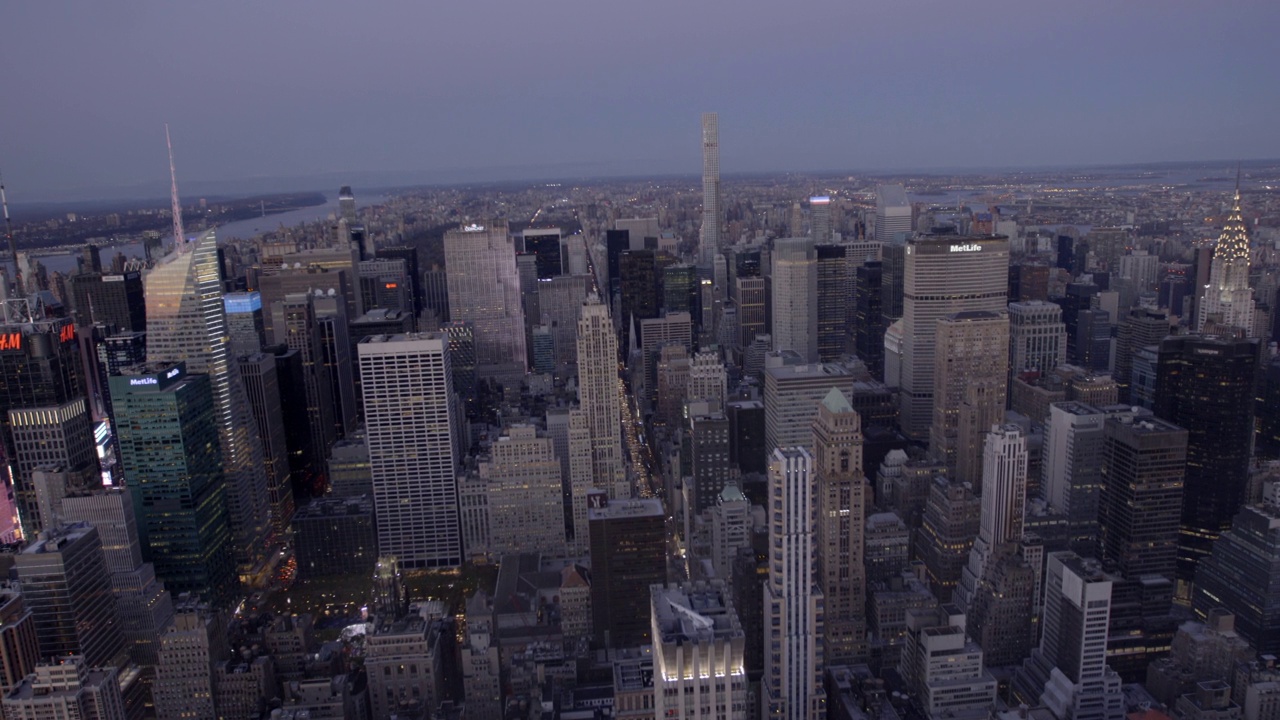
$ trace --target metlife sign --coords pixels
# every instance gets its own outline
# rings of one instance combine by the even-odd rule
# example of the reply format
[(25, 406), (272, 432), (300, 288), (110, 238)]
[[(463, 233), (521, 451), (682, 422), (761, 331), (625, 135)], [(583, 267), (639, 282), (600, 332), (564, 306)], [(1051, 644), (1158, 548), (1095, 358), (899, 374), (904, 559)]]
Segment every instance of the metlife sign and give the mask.
[(145, 376), (143, 377), (139, 377), (131, 378), (129, 381), (130, 386), (152, 386), (158, 384), (158, 379), (154, 376)]
[(949, 246), (949, 251), (953, 253), (960, 252), (977, 252), (982, 250), (982, 246), (980, 244), (972, 243), (966, 243), (964, 244), (953, 244)]

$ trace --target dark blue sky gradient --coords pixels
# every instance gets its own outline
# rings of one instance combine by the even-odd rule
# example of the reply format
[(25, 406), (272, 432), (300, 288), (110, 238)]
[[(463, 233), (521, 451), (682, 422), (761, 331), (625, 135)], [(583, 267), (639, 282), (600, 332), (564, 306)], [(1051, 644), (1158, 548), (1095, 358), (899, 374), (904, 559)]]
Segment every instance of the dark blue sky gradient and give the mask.
[(1221, 3), (1168, 0), (1045, 2), (883, 0), (800, 3), (575, 0), (424, 2), (289, 1), (149, 2), (8, 2), (0, 12), (0, 168), (14, 197), (50, 201), (112, 188), (167, 188), (162, 125), (171, 123), (183, 183), (342, 174), (400, 182), (699, 172), (699, 113), (719, 111), (723, 172), (1018, 166), (1280, 157), (1280, 62), (1275, 54), (1280, 3), (1270, 0)]

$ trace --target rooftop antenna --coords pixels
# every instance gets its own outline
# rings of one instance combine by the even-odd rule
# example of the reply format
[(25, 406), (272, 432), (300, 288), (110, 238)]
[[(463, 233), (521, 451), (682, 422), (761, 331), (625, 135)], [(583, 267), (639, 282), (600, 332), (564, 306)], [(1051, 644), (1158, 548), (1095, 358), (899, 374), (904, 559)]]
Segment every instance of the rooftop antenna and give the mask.
[(168, 153), (171, 178), (171, 198), (175, 247), (179, 247), (185, 243), (185, 237), (182, 219), (181, 208), (176, 181), (176, 173), (168, 125), (166, 122), (165, 126), (166, 142)]
[(23, 291), (23, 285), (21, 269), (18, 257), (16, 242), (13, 235), (9, 210), (7, 204), (7, 198), (2, 175), (0, 175), (0, 204), (3, 208), (3, 213), (5, 224), (5, 231), (8, 249), (14, 263), (16, 294), (21, 295)]

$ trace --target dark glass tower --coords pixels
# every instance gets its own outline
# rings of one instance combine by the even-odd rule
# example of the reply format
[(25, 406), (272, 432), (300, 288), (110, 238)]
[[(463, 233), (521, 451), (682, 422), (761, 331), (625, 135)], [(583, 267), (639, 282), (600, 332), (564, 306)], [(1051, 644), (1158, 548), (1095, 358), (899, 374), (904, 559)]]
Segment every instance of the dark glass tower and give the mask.
[(1236, 616), (1235, 629), (1261, 654), (1280, 654), (1280, 507), (1273, 487), (1262, 505), (1246, 507), (1234, 520), (1232, 527), (1213, 543), (1211, 554), (1202, 560), (1196, 572), (1192, 607), (1202, 620), (1215, 608), (1224, 608)]
[(70, 279), (77, 326), (87, 326), (99, 323), (127, 332), (144, 331), (146, 326), (146, 315), (144, 294), (141, 273), (135, 271), (121, 274), (103, 274), (99, 272), (75, 275)]
[(184, 364), (136, 368), (136, 374), (113, 376), (110, 381), (120, 433), (119, 440), (126, 478), (134, 490), (140, 533), (147, 559), (154, 564), (156, 572), (172, 593), (193, 592), (225, 607), (237, 596), (238, 580), (232, 552), (223, 464), (210, 377), (186, 373)]
[[(621, 333), (619, 347), (625, 348), (633, 322), (639, 334), (640, 320), (659, 317), (659, 306), (656, 257), (652, 250), (635, 250), (622, 253), (620, 257), (620, 272), (621, 322), (619, 329)], [(642, 341), (638, 335), (637, 342)]]
[(847, 259), (848, 245), (820, 244), (815, 247), (817, 258), (817, 344), (819, 361), (826, 362), (835, 360), (845, 353), (848, 334), (847, 321), (848, 304), (854, 299), (849, 264)]
[(882, 310), (882, 261), (869, 260), (856, 270), (856, 319), (855, 330), (856, 336), (855, 347), (858, 357), (865, 363), (873, 378), (882, 379), (884, 374), (884, 338), (885, 328)]
[(1229, 526), (1245, 500), (1254, 426), (1254, 388), (1258, 351), (1257, 341), (1213, 336), (1172, 336), (1161, 342), (1158, 358), (1155, 405), (1156, 415), (1188, 430), (1187, 466), (1178, 552), (1177, 571), (1180, 597), (1186, 598), (1187, 585), (1194, 579), (1196, 564), (1208, 554), (1213, 541)]

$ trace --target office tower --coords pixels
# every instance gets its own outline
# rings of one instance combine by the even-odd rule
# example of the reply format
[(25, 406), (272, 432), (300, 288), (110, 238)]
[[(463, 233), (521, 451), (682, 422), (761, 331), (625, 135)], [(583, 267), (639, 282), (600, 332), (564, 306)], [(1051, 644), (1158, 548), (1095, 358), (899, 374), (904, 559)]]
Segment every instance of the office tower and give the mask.
[(336, 497), (358, 497), (362, 495), (372, 496), (373, 489), (368, 449), (363, 430), (337, 443), (332, 449), (328, 460), (327, 471), (329, 482), (329, 495)]
[(372, 572), (377, 556), (377, 540), (375, 531), (373, 501), (370, 495), (316, 498), (299, 508), (291, 520), (299, 575), (306, 579), (329, 576), (364, 576)]
[[(9, 410), (8, 418), (14, 452), (11, 465), (20, 488), (34, 487), (33, 475), (37, 468), (54, 466), (66, 469), (82, 478), (79, 484), (89, 486), (101, 484), (96, 454), (92, 423), (84, 398), (77, 398), (64, 404), (39, 408)], [(56, 524), (56, 520), (43, 514), (37, 501), (33, 513), (24, 516), (24, 520), (32, 527), (41, 529)]]
[(570, 276), (565, 275), (538, 282), (537, 290), (540, 323), (550, 326), (557, 366), (577, 364), (576, 335), (579, 312), (590, 290), (591, 279), (588, 275)]
[(561, 467), (550, 438), (539, 437), (534, 426), (517, 424), (510, 427), (490, 447), (488, 460), (479, 462), (479, 475), (489, 483), (490, 552), (494, 557), (522, 552), (536, 552), (549, 556), (560, 555), (565, 549), (565, 522), (561, 482)]
[(114, 437), (114, 420), (108, 379), (110, 375), (117, 374), (121, 369), (145, 362), (146, 356), (146, 332), (124, 333), (105, 335), (105, 328), (94, 328), (93, 333), (93, 351), (96, 355), (98, 376), (96, 386), (97, 390), (102, 400), (102, 414), (112, 420)]
[(75, 275), (70, 279), (77, 326), (84, 327), (102, 323), (118, 332), (140, 332), (146, 329), (146, 310), (141, 272), (132, 271), (119, 274), (104, 274), (96, 272)]
[(449, 299), (447, 287), (447, 273), (445, 269), (434, 265), (432, 268), (423, 272), (422, 276), (424, 309), (434, 312), (441, 323), (451, 321), (449, 309)]
[(0, 697), (6, 695), (32, 671), (40, 659), (40, 650), (34, 616), (25, 603), (21, 592), (15, 588), (2, 588), (0, 592)]
[(441, 680), (437, 667), (442, 659), (440, 655), (441, 637), (449, 629), (438, 619), (429, 620), (415, 613), (393, 617), (379, 617), (365, 641), (365, 663), (367, 672), (371, 717), (380, 718), (407, 717), (427, 717), (430, 708), (438, 708)]
[(446, 232), (444, 242), (451, 320), (470, 322), (474, 328), (477, 366), (485, 375), (496, 374), (504, 377), (523, 375), (526, 365), (524, 322), (514, 250), (504, 222), (487, 228), (479, 225), (468, 225), (461, 229)]
[(791, 238), (776, 241), (772, 261), (771, 285), (772, 291), (772, 333), (774, 350), (794, 350), (806, 362), (817, 361), (817, 277), (816, 254), (812, 239), (805, 238)]
[(730, 483), (725, 486), (711, 511), (711, 556), (715, 577), (731, 581), (734, 576), (734, 565), (741, 551), (752, 546), (753, 525), (750, 502), (741, 491), (737, 484)]
[(375, 308), (402, 310), (413, 315), (413, 303), (411, 278), (403, 258), (380, 258), (361, 261), (358, 266), (358, 278), (361, 296), (361, 307), (366, 311)]
[(984, 491), (981, 497), (981, 511), (978, 537), (975, 543), (975, 552), (980, 554), (1000, 545), (1021, 542), (1023, 535), (1023, 521), (1026, 503), (1027, 466), (1028, 462), (1027, 439), (1018, 425), (995, 425), (986, 436), (983, 467)]
[(613, 222), (616, 230), (628, 233), (630, 250), (657, 249), (657, 242), (660, 235), (660, 225), (658, 217), (645, 217), (641, 218), (619, 218)]
[[(281, 266), (277, 272), (260, 276), (258, 289), (262, 295), (264, 307), (268, 307), (288, 294), (299, 292), (313, 292), (318, 289), (326, 291), (331, 289), (346, 300), (348, 317), (360, 317), (363, 313), (359, 281), (360, 249), (355, 247), (340, 248), (315, 248), (288, 253), (281, 258)], [(269, 316), (267, 332), (271, 333)]]
[(91, 667), (83, 656), (72, 656), (64, 658), (49, 659), (35, 667), (33, 672), (4, 697), (2, 705), (5, 717), (14, 720), (74, 719), (79, 720), (127, 720), (126, 708), (117, 671), (114, 667)]
[(1280, 458), (1280, 358), (1275, 358), (1269, 361), (1262, 373), (1259, 392), (1260, 401), (1257, 405), (1258, 430), (1255, 439), (1255, 455), (1260, 458), (1273, 459)]
[(771, 512), (769, 527), (769, 574), (764, 593), (765, 672), (762, 681), (762, 716), (793, 720), (818, 720), (825, 710), (825, 693), (822, 679), (825, 665), (824, 647), (818, 640), (824, 626), (824, 597), (814, 574), (816, 551), (814, 534), (817, 508), (815, 496), (817, 489), (813, 456), (803, 448), (773, 449), (769, 463), (769, 496), (782, 505)]
[[(13, 499), (25, 533), (32, 537), (39, 529), (38, 509), (28, 475), (22, 473), (16, 459), (15, 434), (11, 410), (41, 411), (52, 408), (64, 408), (64, 415), (77, 400), (85, 413), (85, 382), (75, 329), (69, 319), (36, 319), (28, 322), (4, 322), (0, 327), (0, 410), (6, 456), (11, 464)], [(35, 412), (35, 419), (39, 419), (41, 412)]]
[(647, 587), (665, 582), (667, 573), (665, 517), (661, 501), (656, 499), (610, 500), (606, 494), (597, 491), (590, 494), (588, 505), (589, 546), (592, 563), (591, 604), (596, 642), (615, 649), (632, 647), (651, 642)]
[(1051, 403), (1049, 417), (1045, 425), (1043, 461), (1041, 465), (1041, 488), (1044, 499), (1052, 511), (1066, 517), (1070, 548), (1083, 556), (1098, 557), (1099, 511), (1102, 489), (1102, 470), (1104, 454), (1104, 428), (1108, 415), (1089, 404), (1072, 401)]
[(463, 321), (452, 321), (443, 325), (440, 331), (448, 340), (447, 349), (454, 392), (464, 397), (468, 418), (476, 411), (476, 393), (478, 378), (474, 328), (470, 323)]
[(950, 602), (954, 590), (959, 583), (980, 527), (980, 501), (968, 486), (940, 476), (934, 476), (929, 487), (929, 494), (924, 507), (921, 526), (915, 541), (915, 556), (923, 562), (926, 576), (935, 595), (940, 602)]
[(521, 235), (523, 252), (535, 255), (536, 278), (541, 279), (547, 279), (566, 274), (565, 268), (567, 264), (562, 257), (562, 234), (560, 228), (527, 228), (522, 231)]
[(696, 317), (700, 315), (700, 282), (696, 267), (690, 264), (680, 263), (664, 267), (661, 275), (662, 299), (662, 309), (666, 312), (687, 312)]
[(1180, 597), (1186, 597), (1185, 584), (1193, 580), (1196, 563), (1208, 554), (1212, 541), (1231, 526), (1231, 521), (1245, 501), (1254, 424), (1254, 385), (1258, 355), (1257, 340), (1238, 340), (1209, 336), (1174, 336), (1161, 341), (1158, 358), (1155, 415), (1188, 431), (1187, 464), (1179, 541), (1178, 577)]
[(886, 244), (895, 243), (902, 245), (899, 241), (904, 233), (909, 235), (913, 229), (914, 220), (910, 201), (903, 186), (899, 185), (879, 185), (876, 191), (875, 241)]
[[(287, 450), (289, 471), (295, 495), (301, 498), (324, 493), (324, 466), (314, 464), (318, 458), (311, 448), (311, 436), (309, 424), (304, 422), (287, 422), (285, 426), (285, 445)], [(265, 349), (267, 353), (274, 356), (282, 407), (306, 407), (305, 381), (299, 351), (290, 349), (283, 345), (275, 345)]]
[(902, 571), (907, 567), (910, 555), (910, 543), (911, 531), (896, 512), (886, 512), (872, 513), (868, 512), (864, 528), (864, 562), (867, 583), (869, 587), (879, 583), (887, 583), (893, 578), (900, 577)]
[(1020, 702), (1043, 705), (1059, 720), (1121, 720), (1126, 712), (1120, 677), (1106, 665), (1106, 644), (1112, 597), (1112, 581), (1105, 576), (1096, 562), (1066, 551), (1047, 555), (1044, 609), (1040, 645), (1014, 676), (1013, 687), (1015, 696)]
[(686, 506), (689, 515), (700, 515), (705, 510), (715, 505), (731, 476), (729, 456), (730, 442), (730, 426), (727, 418), (721, 410), (705, 410), (706, 405), (702, 403), (690, 403), (687, 410), (688, 444), (690, 457), (691, 479), (685, 488), (688, 499)]
[(153, 690), (155, 708), (158, 720), (180, 720), (186, 718), (205, 720), (215, 720), (212, 664), (226, 656), (223, 626), (217, 615), (210, 613), (208, 608), (187, 601), (177, 609), (173, 625), (160, 637), (160, 658)]
[(738, 330), (737, 345), (745, 350), (757, 337), (766, 333), (768, 320), (766, 298), (766, 282), (764, 278), (756, 276), (739, 276), (735, 281), (734, 299), (736, 304), (738, 317)]
[(1101, 290), (1098, 286), (1090, 282), (1073, 282), (1066, 285), (1064, 296), (1055, 298), (1054, 302), (1062, 307), (1062, 318), (1067, 334), (1067, 361), (1073, 364), (1081, 364), (1081, 355), (1089, 349), (1080, 347), (1080, 315), (1088, 312), (1092, 308), (1093, 300)]
[(1038, 300), (1010, 303), (1008, 308), (1010, 331), (1009, 368), (1012, 376), (1029, 371), (1046, 373), (1066, 362), (1066, 330), (1062, 318), (1061, 307), (1053, 303)]
[(1235, 518), (1231, 527), (1212, 543), (1211, 552), (1198, 563), (1191, 606), (1200, 618), (1205, 618), (1213, 609), (1222, 608), (1236, 616), (1236, 631), (1248, 641), (1260, 655), (1280, 653), (1280, 484), (1270, 483), (1264, 492), (1263, 504), (1244, 507)]
[(1076, 322), (1076, 354), (1073, 362), (1086, 369), (1097, 372), (1108, 372), (1110, 357), (1111, 327), (1110, 313), (1096, 307), (1078, 311)]
[(680, 345), (691, 353), (693, 345), (693, 320), (687, 312), (664, 313), (661, 317), (641, 320), (639, 326), (641, 337), (640, 350), (642, 351), (645, 398), (652, 400), (656, 388), (656, 369), (662, 347), (672, 344)]
[(853, 396), (856, 377), (841, 364), (791, 364), (773, 366), (765, 368), (763, 401), (765, 413), (765, 452), (781, 447), (810, 446), (813, 439), (812, 424), (817, 415), (819, 403), (832, 388), (838, 388), (847, 398)]
[(690, 400), (706, 400), (722, 408), (727, 397), (727, 376), (725, 367), (717, 350), (713, 348), (695, 353), (690, 364), (686, 396)]
[(323, 361), (313, 294), (308, 293), (287, 294), (283, 300), (273, 303), (271, 307), (273, 333), (276, 343), (298, 351), (302, 366), (302, 374), (306, 395), (305, 417), (311, 437), (310, 445), (312, 453), (310, 464), (319, 468), (336, 438), (334, 417), (335, 405), (332, 394), (333, 386), (328, 372), (329, 368)]
[(1113, 376), (1117, 384), (1119, 400), (1125, 403), (1130, 402), (1130, 386), (1133, 380), (1134, 356), (1141, 348), (1159, 344), (1164, 338), (1175, 332), (1175, 327), (1166, 311), (1157, 311), (1144, 308), (1134, 308), (1120, 320), (1118, 325)]
[(268, 481), (268, 497), (272, 530), (278, 536), (284, 536), (288, 531), (294, 510), (294, 500), (291, 482), (286, 428), (277, 359), (275, 355), (259, 352), (236, 357), (250, 408), (263, 446), (264, 467)]
[[(127, 488), (98, 488), (91, 491), (70, 491), (64, 486), (50, 489), (52, 512), (65, 523), (88, 523), (98, 530), (102, 544), (104, 559), (111, 583), (111, 590), (116, 600), (116, 613), (126, 649), (134, 663), (144, 666), (153, 666), (157, 663), (158, 638), (173, 619), (173, 603), (162, 583), (158, 581), (152, 564), (143, 562), (142, 551), (132, 492)], [(36, 481), (51, 484), (65, 483), (66, 475), (46, 474)]]
[(339, 193), (338, 205), (339, 213), (339, 217), (353, 223), (357, 221), (355, 197), (350, 186), (341, 186)]
[(605, 231), (606, 266), (608, 285), (607, 294), (610, 299), (618, 292), (620, 265), (620, 257), (622, 253), (630, 249), (630, 234), (628, 230), (622, 229), (610, 229)]
[(1243, 330), (1246, 336), (1253, 336), (1255, 306), (1253, 292), (1249, 285), (1250, 246), (1240, 206), (1240, 193), (1237, 185), (1234, 196), (1232, 208), (1214, 249), (1209, 280), (1200, 299), (1195, 326), (1197, 332), (1205, 332), (1206, 324), (1211, 323), (1225, 333), (1227, 327)]
[(824, 649), (827, 662), (833, 664), (858, 661), (866, 656), (866, 624), (865, 620), (866, 574), (864, 563), (863, 528), (871, 490), (863, 474), (861, 418), (841, 392), (833, 387), (819, 405), (817, 419), (813, 425), (813, 463), (816, 476), (816, 534), (817, 582), (825, 598), (824, 633)]
[(832, 239), (833, 228), (831, 218), (831, 198), (827, 196), (814, 196), (809, 198), (810, 220), (810, 235), (816, 244), (827, 243)]
[(492, 603), (487, 593), (478, 589), (473, 596), (467, 600), (465, 614), (465, 638), (460, 650), (462, 680), (467, 716), (479, 720), (497, 720), (503, 717), (503, 695), (500, 668), (500, 658)]
[(1098, 543), (1103, 560), (1113, 564), (1127, 578), (1138, 578), (1147, 575), (1161, 575), (1173, 581), (1176, 565), (1178, 533), (1186, 463), (1188, 432), (1144, 412), (1110, 414), (1103, 427), (1102, 486), (1099, 519), (1100, 530)]
[(702, 219), (699, 243), (699, 266), (710, 267), (714, 254), (722, 250), (721, 225), (722, 220), (720, 178), (720, 165), (718, 135), (718, 113), (702, 113), (703, 198)]
[(653, 716), (684, 720), (701, 720), (708, 717), (746, 716), (748, 696), (744, 659), (745, 635), (727, 586), (721, 579), (707, 583), (686, 583), (674, 586), (655, 585), (650, 590), (654, 669)]
[(726, 402), (726, 414), (730, 422), (731, 443), (730, 448), (730, 460), (741, 473), (763, 473), (766, 468), (766, 458), (768, 454), (765, 438), (765, 410), (762, 402), (753, 400)]
[(617, 366), (617, 343), (606, 307), (593, 295), (582, 305), (578, 322), (577, 349), (579, 372), (578, 396), (580, 406), (586, 417), (591, 441), (591, 474), (597, 487), (606, 490), (612, 499), (630, 498), (630, 487), (625, 473), (620, 430), (622, 414)]
[(530, 333), (531, 356), (533, 361), (532, 372), (543, 374), (550, 374), (554, 372), (556, 364), (555, 359), (554, 341), (549, 325), (536, 325), (531, 327)]
[[(1009, 316), (1002, 312), (966, 311), (937, 318), (934, 328), (936, 365), (933, 369), (933, 402), (930, 432), (930, 452), (935, 459), (946, 464), (949, 471), (958, 479), (980, 486), (978, 455), (982, 452), (980, 435), (1001, 419), (1005, 406), (1009, 336)], [(961, 434), (961, 416), (972, 413), (978, 422), (964, 423), (966, 434)]]
[(226, 293), (223, 300), (227, 321), (227, 328), (230, 341), (230, 351), (233, 356), (245, 355), (260, 352), (266, 344), (264, 317), (260, 292), (256, 292)]
[(905, 610), (906, 639), (898, 671), (926, 717), (939, 720), (954, 714), (960, 716), (988, 713), (995, 701), (996, 679), (984, 669), (984, 653), (982, 648), (966, 638), (966, 616), (953, 606), (944, 606), (940, 608), (914, 608)]
[(174, 594), (188, 592), (211, 598), (218, 607), (233, 602), (237, 589), (229, 529), (223, 459), (219, 444), (215, 402), (209, 376), (188, 374), (182, 364), (170, 367), (138, 368), (134, 373), (110, 378), (120, 432), (118, 439), (124, 469), (142, 510), (138, 525), (141, 539), (158, 576)]
[(267, 480), (261, 443), (255, 431), (236, 363), (229, 353), (229, 340), (222, 294), (222, 279), (214, 233), (210, 230), (194, 242), (183, 244), (158, 263), (145, 278), (148, 340), (147, 355), (148, 363), (186, 363), (186, 372), (207, 374), (214, 404), (213, 413), (219, 440), (221, 462), (226, 480), (226, 507), (230, 517), (232, 550), (241, 575), (252, 581), (259, 580), (271, 549), (266, 542), (270, 524)]
[(934, 404), (934, 381), (937, 320), (949, 314), (970, 311), (1002, 312), (1006, 310), (1008, 251), (1008, 239), (1002, 236), (920, 235), (908, 241), (905, 249), (901, 372), (900, 379), (902, 411), (901, 418), (902, 429), (911, 438), (922, 439), (928, 435)]
[(116, 613), (116, 604), (98, 530), (86, 522), (52, 527), (38, 540), (27, 546), (14, 560), (24, 600), (33, 615), (42, 657), (83, 655), (90, 664), (97, 666), (115, 663), (125, 648)]
[(887, 328), (903, 315), (904, 299), (907, 237), (902, 240), (884, 244), (881, 251), (882, 272), (881, 277), (881, 300), (882, 324)]
[(882, 313), (882, 289), (883, 267), (882, 261), (867, 261), (856, 269), (855, 294), (856, 318), (854, 323), (855, 333), (855, 353), (866, 365), (873, 378), (880, 379), (884, 378), (884, 336), (885, 326)]
[(978, 581), (966, 607), (968, 615), (968, 633), (984, 651), (984, 662), (990, 667), (1017, 665), (1028, 656), (1034, 641), (1035, 619), (1039, 611), (1038, 583), (1042, 566), (1042, 546), (1029, 547), (1025, 544), (1005, 544), (993, 551), (985, 560), (982, 580)]
[(622, 253), (620, 260), (619, 292), (621, 313), (617, 327), (621, 338), (629, 337), (633, 329), (639, 334), (641, 320), (658, 317), (660, 310), (660, 299), (658, 293), (658, 271), (654, 250), (632, 250)]
[(684, 405), (688, 397), (689, 375), (691, 363), (687, 350), (682, 345), (667, 345), (661, 348), (658, 362), (655, 404), (655, 419), (673, 428), (680, 426), (682, 420)]
[(849, 245), (821, 244), (815, 246), (816, 302), (815, 322), (817, 358), (826, 363), (837, 359), (847, 351), (849, 305), (855, 300), (850, 263), (847, 255), (852, 252)]
[(358, 346), (366, 427), (378, 530), (378, 547), (381, 555), (394, 555), (405, 568), (455, 567), (461, 563), (463, 550), (458, 522), (455, 444), (453, 435), (456, 427), (446, 338), (438, 333), (366, 337)]
[(402, 260), (404, 264), (405, 281), (408, 282), (410, 306), (404, 309), (416, 319), (421, 313), (425, 306), (424, 288), (422, 282), (422, 274), (419, 268), (418, 253), (415, 247), (406, 246), (383, 247), (376, 252), (379, 258)]

